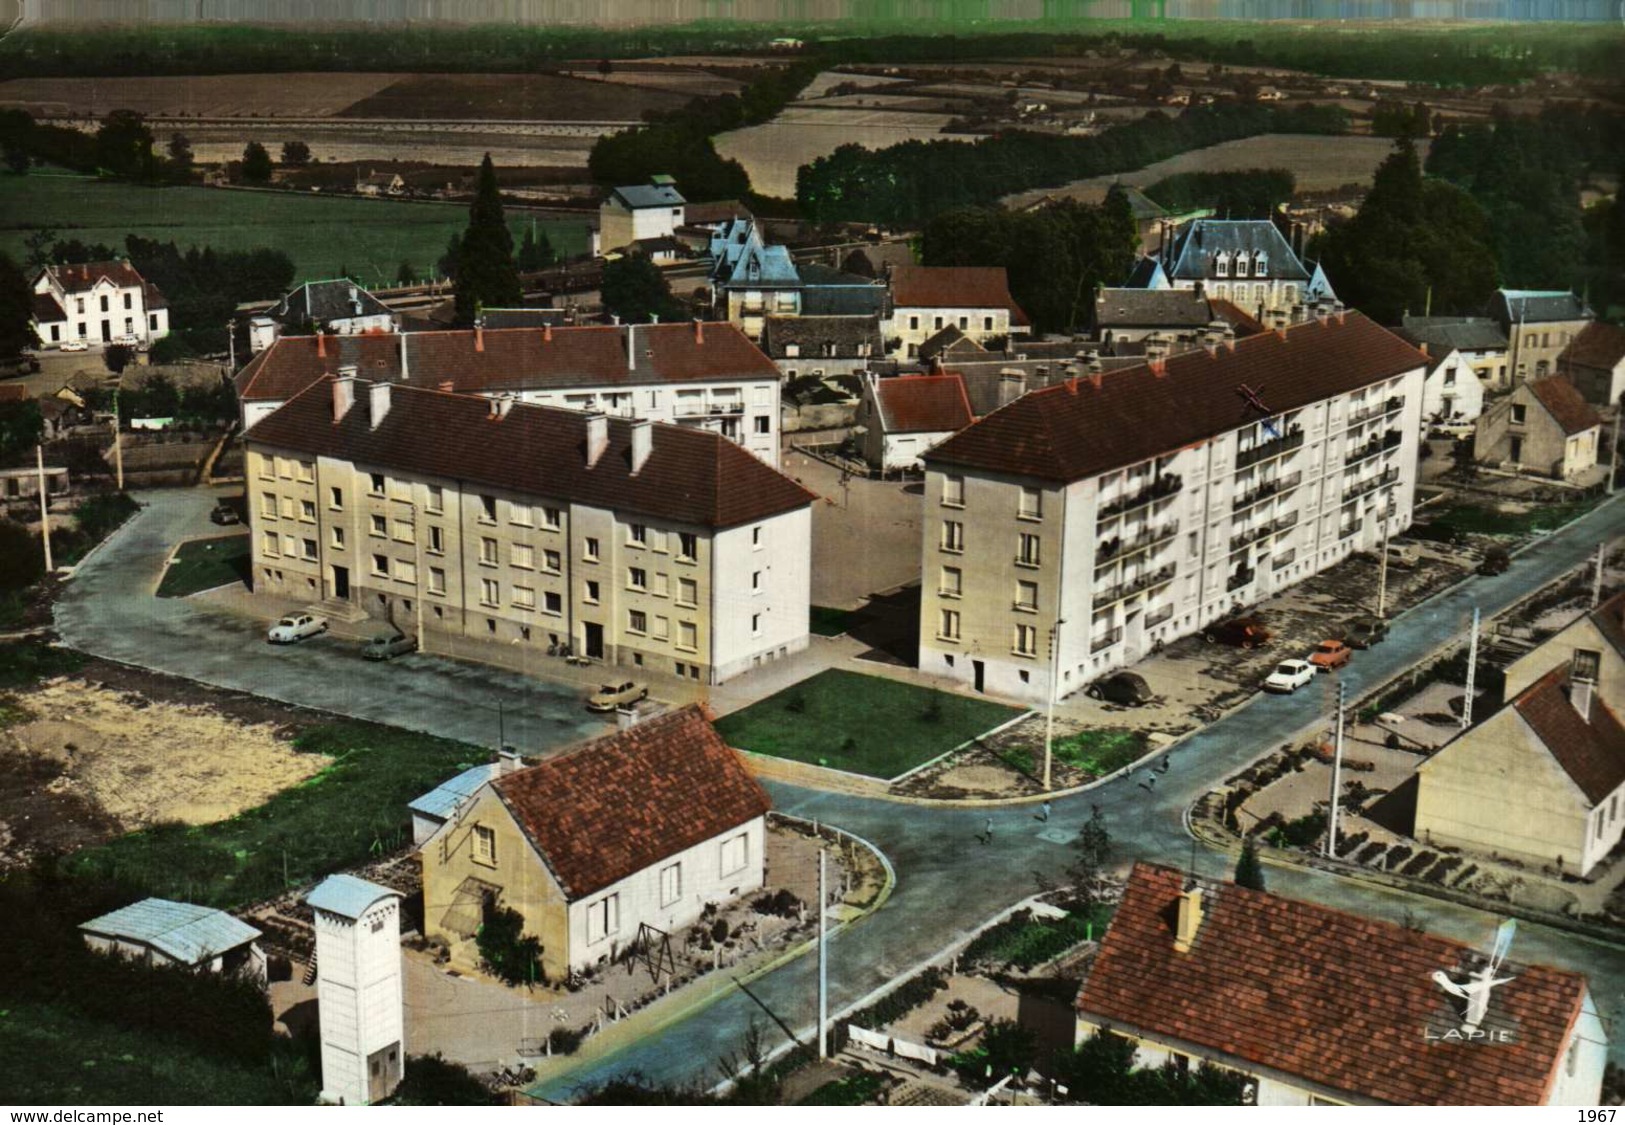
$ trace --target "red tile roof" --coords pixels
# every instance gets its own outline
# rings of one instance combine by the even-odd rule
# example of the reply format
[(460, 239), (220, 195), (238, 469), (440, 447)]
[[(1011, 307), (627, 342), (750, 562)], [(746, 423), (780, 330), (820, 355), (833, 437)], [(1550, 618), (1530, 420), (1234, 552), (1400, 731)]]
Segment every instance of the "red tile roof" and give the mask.
[(1527, 384), (1531, 393), (1557, 422), (1568, 436), (1580, 433), (1600, 425), (1601, 419), (1597, 412), (1583, 397), (1570, 381), (1560, 376), (1550, 376)]
[(1588, 324), (1560, 354), (1558, 361), (1560, 367), (1569, 364), (1607, 369), (1611, 369), (1625, 357), (1625, 328), (1598, 321)]
[(1145, 364), (1035, 391), (990, 414), (924, 455), (927, 461), (1062, 482), (1137, 463), (1207, 440), (1256, 420), (1257, 414), (1237, 391), (1245, 383), (1272, 412), (1280, 414), (1426, 366), (1426, 356), (1359, 313), (1350, 312), (1340, 321), (1335, 316), (1219, 346), (1212, 355), (1203, 348), (1166, 358), (1159, 372)]
[(1263, 323), (1229, 299), (1215, 298), (1210, 300), (1210, 308), (1214, 316), (1231, 324), (1238, 336), (1253, 336), (1265, 331)]
[(1223, 1065), (1265, 1068), (1300, 1078), (1350, 1097), (1392, 1104), (1541, 1104), (1549, 1092), (1588, 988), (1584, 976), (1550, 968), (1504, 964), (1513, 981), (1495, 989), (1484, 1027), (1513, 1027), (1514, 1042), (1490, 1045), (1427, 1038), (1460, 1027), (1461, 1012), (1431, 977), (1438, 970), (1459, 975), (1482, 957), (1465, 944), (1375, 920), (1224, 883), (1203, 882), (1203, 919), (1189, 952), (1174, 951), (1174, 928), (1186, 876), (1174, 869), (1138, 863), (1076, 1003), (1081, 1017), (1122, 1031), (1200, 1048)]
[(816, 497), (722, 435), (684, 426), (654, 424), (649, 460), (635, 476), (630, 469), (631, 420), (608, 418), (608, 446), (591, 469), (585, 459), (588, 412), (514, 403), (504, 418), (495, 414), (496, 402), (478, 397), (389, 384), (392, 405), (376, 429), (369, 425), (369, 383), (357, 383), (355, 403), (340, 423), (333, 420), (332, 379), (323, 379), (291, 399), (248, 431), (248, 444), (499, 488), (526, 495), (572, 501), (714, 529), (727, 528), (804, 507)]
[(1590, 612), (1589, 616), (1593, 623), (1609, 642), (1621, 655), (1625, 657), (1625, 591), (1606, 600)]
[(889, 276), (894, 308), (1006, 308), (1010, 310), (1012, 323), (1024, 326), (1029, 323), (1026, 315), (1015, 302), (1009, 291), (1006, 269), (1002, 267), (949, 267), (897, 266)]
[(876, 402), (886, 433), (953, 433), (969, 425), (975, 420), (962, 378), (953, 372), (936, 375), (920, 375), (880, 378), (873, 381)]
[(112, 261), (69, 265), (55, 265), (46, 267), (66, 293), (76, 293), (89, 291), (104, 277), (119, 288), (144, 286), (145, 282), (139, 274), (128, 261)]
[(1625, 726), (1595, 692), (1591, 699), (1588, 717), (1583, 717), (1570, 700), (1571, 690), (1566, 662), (1532, 683), (1512, 704), (1566, 774), (1573, 780), (1594, 807), (1625, 783)]
[[(692, 324), (487, 329), (479, 341), (472, 330), (324, 337), (320, 347), (315, 336), (282, 338), (250, 362), (236, 377), (240, 397), (249, 401), (282, 400), (342, 366), (358, 365), (362, 377), (401, 379), (401, 339), (406, 345), (406, 383), (433, 388), (449, 380), (457, 391), (470, 393), (584, 386), (628, 386), (736, 379), (779, 379), (776, 367), (734, 324), (708, 321), (698, 332)], [(635, 353), (628, 361), (628, 339)]]
[(491, 785), (537, 848), (569, 901), (578, 900), (678, 853), (766, 814), (772, 801), (695, 704), (588, 743), (567, 754), (494, 780)]

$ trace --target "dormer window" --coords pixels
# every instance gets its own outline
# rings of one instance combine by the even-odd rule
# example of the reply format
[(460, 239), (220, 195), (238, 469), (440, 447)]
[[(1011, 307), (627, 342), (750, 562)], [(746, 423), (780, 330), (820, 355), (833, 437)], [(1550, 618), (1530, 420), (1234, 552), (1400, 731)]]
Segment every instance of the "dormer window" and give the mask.
[(1229, 272), (1230, 258), (1228, 253), (1221, 252), (1216, 255), (1214, 263), (1215, 269), (1215, 276), (1220, 277), (1229, 277)]
[(785, 355), (789, 358), (796, 358), (800, 356), (799, 344), (795, 343), (789, 343), (785, 345)]
[(1263, 277), (1267, 276), (1268, 262), (1268, 257), (1266, 252), (1259, 252), (1254, 259), (1254, 277)]
[(1235, 260), (1235, 276), (1239, 278), (1248, 276), (1249, 255), (1244, 251), (1237, 253)]

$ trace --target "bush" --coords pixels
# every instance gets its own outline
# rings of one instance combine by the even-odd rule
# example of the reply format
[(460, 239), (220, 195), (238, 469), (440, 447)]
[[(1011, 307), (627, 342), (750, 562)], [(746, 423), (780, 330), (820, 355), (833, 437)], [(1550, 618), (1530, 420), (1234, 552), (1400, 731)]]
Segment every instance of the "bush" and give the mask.
[(1036, 1062), (1037, 1040), (1034, 1032), (1010, 1020), (997, 1020), (990, 1024), (975, 1048), (952, 1056), (947, 1063), (969, 1084), (985, 1089), (1011, 1073), (1023, 1073)]
[(799, 917), (801, 901), (797, 896), (787, 889), (782, 888), (770, 894), (764, 893), (752, 902), (752, 909), (755, 913), (785, 918)]
[(153, 364), (163, 365), (177, 363), (193, 357), (196, 353), (181, 336), (171, 334), (164, 337), (153, 343), (149, 350), (149, 361)]
[(879, 1030), (931, 1000), (947, 983), (946, 973), (940, 968), (931, 967), (904, 981), (889, 993), (868, 1007), (852, 1014), (848, 1022), (869, 1030)]
[(503, 1104), (503, 1100), (463, 1065), (445, 1060), (438, 1052), (432, 1055), (410, 1057), (405, 1064), (403, 1078), (391, 1100), (393, 1104), (419, 1106), (486, 1106)]
[(494, 900), (488, 900), (484, 910), (484, 919), (475, 940), (484, 966), (505, 982), (511, 984), (531, 984), (543, 979), (540, 963), (542, 948), (538, 937), (523, 934), (523, 917), (516, 910), (498, 906)]

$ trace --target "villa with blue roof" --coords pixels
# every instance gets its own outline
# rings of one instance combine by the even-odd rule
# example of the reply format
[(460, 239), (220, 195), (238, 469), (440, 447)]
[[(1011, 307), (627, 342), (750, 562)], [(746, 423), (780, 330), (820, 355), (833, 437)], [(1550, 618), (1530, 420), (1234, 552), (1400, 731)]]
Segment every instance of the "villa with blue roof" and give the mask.
[(880, 316), (885, 306), (887, 290), (883, 283), (818, 264), (796, 265), (787, 246), (766, 244), (754, 219), (733, 218), (713, 230), (709, 246), (711, 295), (714, 309), (754, 340), (760, 340), (769, 317), (832, 316)]
[(178, 965), (225, 974), (244, 973), (264, 983), (266, 976), (266, 960), (257, 942), (262, 932), (223, 911), (195, 904), (148, 898), (80, 924), (88, 948), (157, 965)]
[(615, 187), (600, 206), (598, 252), (606, 253), (648, 240), (671, 239), (678, 227), (684, 225), (686, 201), (677, 189), (673, 178), (667, 175), (655, 175), (648, 184)]
[(1159, 257), (1142, 258), (1125, 284), (1137, 288), (1201, 290), (1208, 297), (1231, 301), (1248, 313), (1262, 317), (1263, 312), (1290, 312), (1294, 307), (1337, 299), (1320, 265), (1301, 260), (1271, 220), (1227, 220), (1198, 217), (1164, 240)]

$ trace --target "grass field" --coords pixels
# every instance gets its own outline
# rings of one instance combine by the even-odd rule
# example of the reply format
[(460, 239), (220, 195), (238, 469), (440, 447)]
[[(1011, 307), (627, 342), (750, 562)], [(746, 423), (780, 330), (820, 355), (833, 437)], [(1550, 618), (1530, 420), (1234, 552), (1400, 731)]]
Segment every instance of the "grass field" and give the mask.
[(316, 727), (299, 736), (295, 746), (306, 752), (329, 754), (333, 762), (309, 780), (234, 818), (198, 827), (168, 823), (75, 853), (66, 863), (71, 872), (117, 878), (149, 894), (227, 908), (261, 899), (409, 842), (407, 802), (486, 757), (477, 747), (374, 724), (343, 720)]
[(188, 541), (179, 547), (172, 562), (166, 570), (157, 590), (157, 597), (180, 597), (236, 582), (247, 583), (250, 569), (249, 535), (239, 533), (220, 537)]
[(736, 748), (888, 780), (1019, 715), (1018, 709), (880, 678), (831, 669), (718, 721), (717, 729)]
[[(336, 277), (347, 268), (350, 275), (369, 285), (392, 284), (402, 260), (426, 275), (445, 250), (450, 235), (467, 227), (467, 205), (324, 197), (277, 192), (250, 192), (198, 187), (151, 188), (76, 176), (33, 174), (24, 176), (0, 175), (0, 250), (21, 261), (27, 234), (43, 225), (57, 229), (60, 236), (122, 248), (127, 234), (177, 243), (184, 249), (193, 245), (233, 251), (265, 246), (287, 252), (296, 264), (296, 280)], [(586, 251), (586, 227), (577, 223), (538, 222), (558, 252), (568, 256)], [(516, 243), (529, 220), (510, 210)]]
[[(1135, 761), (1145, 753), (1149, 741), (1143, 732), (1121, 728), (1088, 729), (1056, 740), (1052, 749), (1055, 760), (1096, 777), (1105, 776)], [(1014, 746), (1000, 752), (1007, 762), (1035, 777), (1041, 764), (1042, 745), (1034, 746)]]
[(1597, 498), (1566, 504), (1544, 505), (1522, 514), (1505, 513), (1470, 504), (1454, 505), (1438, 513), (1430, 522), (1433, 527), (1445, 525), (1461, 533), (1472, 534), (1526, 536), (1541, 531), (1552, 531), (1588, 512), (1598, 504)]

